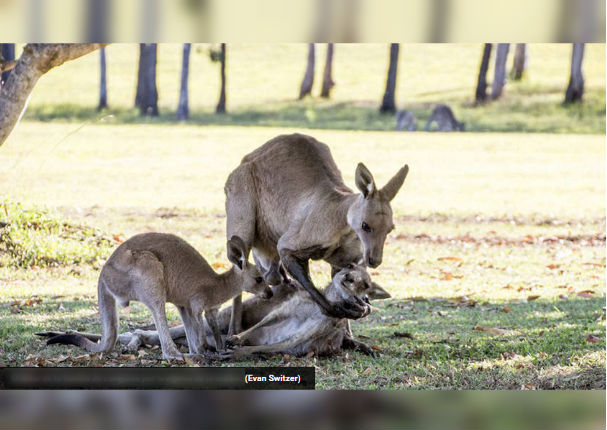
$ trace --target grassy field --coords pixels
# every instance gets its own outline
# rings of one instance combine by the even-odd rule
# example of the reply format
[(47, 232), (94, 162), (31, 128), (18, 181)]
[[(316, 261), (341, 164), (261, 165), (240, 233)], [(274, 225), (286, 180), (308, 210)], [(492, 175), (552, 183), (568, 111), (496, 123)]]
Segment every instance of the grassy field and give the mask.
[[(480, 389), (605, 388), (605, 136), (498, 133), (441, 134), (314, 130), (311, 134), (329, 144), (346, 180), (352, 187), (355, 164), (363, 160), (381, 185), (405, 162), (412, 168), (404, 187), (393, 203), (396, 229), (387, 239), (383, 266), (371, 272), (375, 280), (391, 292), (394, 298), (374, 303), (378, 310), (352, 326), (356, 335), (379, 352), (377, 360), (352, 351), (330, 358), (257, 357), (243, 362), (214, 363), (224, 365), (316, 365), (318, 388), (433, 388)], [(1, 219), (11, 224), (0, 229), (0, 363), (8, 366), (161, 365), (159, 350), (100, 358), (69, 347), (47, 347), (32, 333), (53, 329), (100, 330), (96, 301), (96, 280), (100, 267), (119, 241), (141, 231), (171, 231), (186, 238), (212, 262), (226, 265), (223, 182), (242, 156), (273, 136), (298, 129), (238, 127), (88, 124), (23, 122), (0, 150)], [(120, 312), (122, 330), (150, 323), (152, 317), (142, 304), (134, 303)], [(319, 261), (311, 267), (317, 285), (327, 282), (328, 267)], [(180, 322), (175, 308), (168, 308), (172, 324)]]
[[(392, 130), (395, 126), (393, 115), (380, 115), (377, 110), (384, 89), (389, 47), (384, 44), (338, 44), (335, 49), (334, 70), (335, 87), (330, 101), (318, 99), (326, 46), (317, 44), (316, 77), (312, 99), (295, 103), (304, 70), (307, 48), (305, 44), (277, 45), (228, 45), (227, 67), (228, 115), (214, 115), (219, 92), (219, 67), (209, 59), (209, 45), (197, 43), (192, 50), (190, 76), (190, 97), (191, 123), (211, 125), (237, 125), (321, 129)], [(423, 127), (435, 103), (449, 103), (459, 118), (467, 123), (467, 131), (586, 133), (605, 133), (605, 45), (588, 43), (584, 59), (585, 99), (584, 104), (565, 107), (562, 103), (569, 76), (571, 49), (569, 44), (530, 44), (529, 71), (522, 81), (508, 81), (502, 100), (475, 108), (472, 103), (482, 48), (481, 44), (402, 44), (401, 49), (396, 100), (399, 107), (412, 110), (417, 118), (417, 126)], [(35, 120), (90, 121), (110, 124), (151, 122), (173, 123), (178, 100), (181, 59), (181, 44), (160, 44), (158, 58), (159, 118), (142, 120), (133, 106), (138, 52), (138, 46), (114, 44), (107, 47), (109, 111), (97, 112), (99, 61), (95, 53), (51, 71), (41, 79), (32, 97), (25, 119)], [(488, 75), (490, 83), (493, 76), (492, 66)], [(508, 69), (513, 56), (511, 48)]]

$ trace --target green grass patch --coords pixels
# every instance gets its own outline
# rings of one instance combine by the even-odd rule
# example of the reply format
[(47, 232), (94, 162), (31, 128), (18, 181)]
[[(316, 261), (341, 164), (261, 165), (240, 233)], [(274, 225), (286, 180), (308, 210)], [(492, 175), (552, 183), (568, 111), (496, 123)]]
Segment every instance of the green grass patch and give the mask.
[(97, 229), (86, 226), (78, 225), (59, 219), (48, 210), (22, 207), (22, 205), (5, 201), (0, 203), (4, 215), (0, 229), (0, 265), (16, 268), (49, 267), (86, 264), (99, 266), (99, 262), (102, 258), (111, 248), (113, 241)]
[[(393, 130), (396, 124), (393, 115), (379, 115), (378, 109), (385, 85), (388, 54), (388, 44), (336, 44), (333, 70), (336, 85), (329, 100), (319, 98), (325, 46), (318, 43), (316, 78), (312, 98), (296, 102), (307, 54), (307, 44), (228, 44), (227, 77), (227, 114), (215, 115), (214, 110), (219, 92), (219, 65), (209, 60), (209, 44), (194, 44), (190, 62), (189, 99), (192, 124), (209, 125), (252, 126), (355, 130)], [(435, 103), (448, 103), (459, 119), (466, 122), (466, 131), (492, 132), (605, 133), (605, 44), (587, 44), (584, 58), (585, 94), (583, 103), (570, 106), (562, 104), (569, 76), (571, 52), (571, 44), (529, 44), (529, 68), (524, 79), (518, 81), (508, 80), (501, 100), (476, 107), (472, 104), (483, 44), (401, 44), (396, 100), (399, 108), (412, 110), (416, 115), (418, 129), (422, 129)], [(113, 44), (107, 47), (109, 111), (97, 112), (99, 59), (96, 52), (51, 71), (40, 79), (24, 117), (25, 121), (86, 121), (119, 124), (174, 123), (178, 100), (182, 44), (163, 44), (159, 46), (157, 73), (160, 118), (141, 118), (134, 106), (138, 49), (137, 44)], [(490, 85), (493, 75), (493, 60), (488, 75)]]

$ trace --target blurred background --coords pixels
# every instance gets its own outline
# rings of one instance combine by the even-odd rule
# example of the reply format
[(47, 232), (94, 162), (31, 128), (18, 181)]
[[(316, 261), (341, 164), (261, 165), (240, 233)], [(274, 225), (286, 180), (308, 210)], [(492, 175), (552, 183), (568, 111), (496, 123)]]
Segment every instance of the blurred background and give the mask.
[[(436, 103), (449, 105), (458, 120), (465, 122), (467, 131), (484, 132), (605, 133), (605, 48), (603, 44), (575, 44), (563, 44), (318, 44), (115, 44), (51, 71), (42, 77), (31, 98), (24, 120), (42, 121), (128, 123), (174, 123), (178, 121), (209, 125), (240, 125), (359, 130), (395, 130), (397, 123), (394, 112), (405, 109), (413, 112), (417, 129), (423, 129)], [(18, 57), (23, 45), (2, 44), (5, 60)]]

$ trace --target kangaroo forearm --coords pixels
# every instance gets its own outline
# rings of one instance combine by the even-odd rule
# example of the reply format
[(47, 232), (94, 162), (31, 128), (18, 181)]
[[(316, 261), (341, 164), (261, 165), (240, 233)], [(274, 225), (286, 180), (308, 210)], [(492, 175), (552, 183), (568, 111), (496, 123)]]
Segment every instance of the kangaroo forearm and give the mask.
[(331, 310), (331, 305), (322, 293), (318, 291), (313, 284), (309, 274), (308, 265), (308, 261), (306, 260), (300, 259), (290, 254), (283, 254), (281, 257), (282, 262), (289, 274), (299, 282), (303, 288), (308, 291), (316, 303), (318, 303), (324, 310)]

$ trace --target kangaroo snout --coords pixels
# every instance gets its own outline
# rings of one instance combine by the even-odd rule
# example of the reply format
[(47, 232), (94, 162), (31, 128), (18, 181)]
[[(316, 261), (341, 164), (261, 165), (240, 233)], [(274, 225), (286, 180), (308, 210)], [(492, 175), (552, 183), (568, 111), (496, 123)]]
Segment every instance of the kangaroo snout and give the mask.
[(366, 262), (367, 266), (368, 266), (372, 268), (376, 268), (381, 264), (382, 260), (382, 258), (380, 257), (373, 257), (369, 255), (366, 259), (367, 260)]
[(264, 291), (262, 295), (263, 298), (265, 299), (269, 299), (273, 297), (273, 292), (271, 288), (269, 287), (267, 287)]

